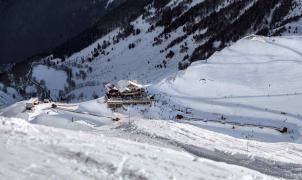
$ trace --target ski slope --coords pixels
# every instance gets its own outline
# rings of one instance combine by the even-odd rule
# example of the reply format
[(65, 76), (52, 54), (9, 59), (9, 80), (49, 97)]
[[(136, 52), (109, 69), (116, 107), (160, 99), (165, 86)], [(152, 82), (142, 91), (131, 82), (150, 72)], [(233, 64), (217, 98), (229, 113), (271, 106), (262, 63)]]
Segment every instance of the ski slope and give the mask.
[[(279, 37), (267, 38), (259, 36), (252, 36), (241, 40), (232, 46), (221, 51), (215, 54), (205, 62), (197, 62), (184, 71), (178, 73), (165, 79), (154, 87), (156, 90), (167, 95), (167, 100), (172, 108), (172, 106), (187, 108), (191, 109), (192, 113), (183, 115), (191, 119), (197, 120), (189, 123), (205, 127), (212, 130), (240, 137), (243, 131), (252, 133), (253, 138), (263, 141), (299, 141), (301, 138), (302, 116), (301, 111), (302, 101), (302, 70), (302, 51), (300, 48), (302, 45), (302, 41), (301, 37)], [(234, 123), (254, 125), (261, 127), (272, 126), (277, 128), (288, 127), (290, 132), (287, 137), (278, 138), (272, 133), (263, 131), (258, 128), (243, 127), (238, 127), (240, 133), (236, 134), (236, 132), (226, 130), (219, 125), (204, 123), (197, 119), (214, 120), (220, 120), (224, 123), (230, 122)], [(244, 137), (248, 134), (244, 133)], [(258, 131), (260, 134), (256, 135)]]
[(0, 118), (0, 139), (1, 147), (0, 152), (1, 178), (6, 179), (111, 179), (185, 179), (273, 179), (272, 177), (264, 175), (252, 170), (237, 166), (196, 157), (187, 153), (140, 143), (114, 138), (107, 137), (90, 132), (78, 132), (54, 129), (47, 127), (32, 125), (25, 121), (20, 119), (12, 119)]

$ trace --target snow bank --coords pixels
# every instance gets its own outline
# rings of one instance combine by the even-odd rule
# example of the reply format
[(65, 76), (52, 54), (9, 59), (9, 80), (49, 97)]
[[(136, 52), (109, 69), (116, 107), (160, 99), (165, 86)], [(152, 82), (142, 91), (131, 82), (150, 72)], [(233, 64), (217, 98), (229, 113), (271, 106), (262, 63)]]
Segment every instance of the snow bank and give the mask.
[[(0, 143), (2, 148), (0, 150), (0, 173), (2, 178), (7, 179), (102, 179), (201, 179), (273, 179), (273, 178), (245, 168), (195, 157), (186, 153), (129, 141), (113, 138), (104, 137), (99, 134), (69, 131), (37, 126), (32, 126), (26, 122), (21, 120), (0, 118)], [(23, 127), (17, 129), (15, 127)]]
[(28, 120), (29, 115), (26, 112), (25, 114), (26, 105), (26, 101), (20, 101), (22, 102), (18, 102), (8, 107), (1, 109), (0, 110), (0, 115), (5, 117), (14, 118), (20, 118), (26, 120)]

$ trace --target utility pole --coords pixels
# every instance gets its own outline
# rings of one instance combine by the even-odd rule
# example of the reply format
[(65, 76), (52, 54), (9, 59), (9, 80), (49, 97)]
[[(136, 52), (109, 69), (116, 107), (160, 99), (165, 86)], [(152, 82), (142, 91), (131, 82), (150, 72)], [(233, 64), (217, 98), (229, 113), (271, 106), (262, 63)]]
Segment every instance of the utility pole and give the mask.
[(129, 127), (131, 125), (130, 118), (130, 109), (128, 109), (129, 114), (128, 115), (129, 120), (128, 118)]
[(254, 130), (253, 132), (253, 129), (251, 133), (253, 134), (248, 133), (246, 137), (247, 139), (247, 144), (246, 142), (247, 147), (245, 148), (247, 148), (247, 152), (249, 152), (249, 138), (252, 138), (253, 136)]
[(247, 144), (247, 153), (249, 151), (248, 148), (249, 138), (248, 140), (249, 137), (247, 135), (247, 141), (246, 146)]

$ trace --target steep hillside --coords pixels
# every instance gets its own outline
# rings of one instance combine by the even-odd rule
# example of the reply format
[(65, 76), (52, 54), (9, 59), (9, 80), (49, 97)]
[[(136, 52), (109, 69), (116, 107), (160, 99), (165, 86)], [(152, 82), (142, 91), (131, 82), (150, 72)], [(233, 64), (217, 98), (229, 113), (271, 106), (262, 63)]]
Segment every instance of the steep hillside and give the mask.
[(142, 14), (145, 6), (153, 0), (125, 0), (120, 3), (120, 5), (112, 10), (104, 16), (99, 18), (97, 22), (91, 27), (87, 29), (81, 33), (77, 36), (65, 42), (56, 48), (52, 53), (56, 56), (62, 57), (71, 55), (71, 54), (79, 51), (88, 46), (98, 39), (104, 36), (113, 30), (119, 27), (126, 27), (132, 21)]
[[(175, 113), (174, 116), (181, 114), (189, 119), (188, 123), (193, 124), (216, 131), (225, 133), (239, 137), (246, 136), (245, 131), (251, 131), (254, 138), (266, 141), (268, 137), (272, 141), (296, 140), (300, 138), (302, 127), (302, 115), (301, 108), (302, 96), (301, 92), (302, 86), (300, 82), (302, 75), (301, 67), (302, 63), (302, 52), (300, 48), (302, 41), (301, 37), (293, 37), (279, 38), (281, 37), (268, 38), (256, 36), (252, 36), (241, 40), (230, 47), (216, 53), (208, 59), (208, 62), (198, 62), (194, 63), (187, 69), (169, 77), (156, 85), (155, 92), (159, 92), (166, 95), (166, 100), (169, 104), (160, 114), (160, 118), (166, 117), (168, 120), (171, 115), (171, 111)], [(287, 127), (290, 133), (280, 139), (278, 135), (262, 132), (259, 127), (265, 128), (266, 126), (270, 129)], [(183, 109), (190, 108), (190, 114), (173, 110), (174, 109)], [(231, 129), (226, 130), (222, 128), (221, 123), (225, 125)], [(244, 125), (251, 126), (245, 129)], [(232, 128), (239, 130), (236, 133)], [(256, 135), (259, 131), (261, 135)], [(243, 124), (243, 128), (239, 127)]]
[[(55, 61), (61, 66), (67, 66), (72, 72), (68, 87), (63, 94), (68, 94), (72, 100), (82, 94), (79, 88), (84, 87), (83, 92), (86, 99), (90, 99), (91, 94), (96, 94), (101, 95), (102, 83), (107, 82), (113, 82), (120, 79), (138, 79), (144, 83), (159, 81), (163, 76), (177, 71), (177, 69), (184, 69), (193, 61), (206, 59), (216, 51), (226, 47), (245, 35), (256, 33), (268, 35), (274, 35), (284, 33), (282, 29), (289, 28), (287, 23), (291, 22), (302, 14), (301, 10), (302, 4), (298, 1), (218, 1), (212, 2), (195, 0), (195, 1), (168, 1), (160, 3), (156, 1), (152, 4), (145, 6), (143, 15), (135, 14), (139, 17), (128, 25), (121, 28), (117, 28), (88, 47), (69, 57), (64, 61), (56, 59)], [(98, 25), (99, 32), (91, 39), (87, 37), (89, 33), (84, 36), (87, 43), (103, 33), (102, 28), (107, 29), (112, 26), (105, 24)], [(74, 96), (69, 92), (76, 90)], [(87, 86), (89, 86), (89, 92), (87, 92)], [(84, 45), (75, 41), (74, 43)], [(293, 34), (298, 34), (298, 32), (293, 32)]]
[[(4, 92), (8, 90), (3, 90), (5, 91), (0, 91), (0, 108), (6, 107), (6, 106), (10, 105), (16, 101), (18, 99), (14, 99), (13, 96), (15, 96), (16, 96), (16, 92), (15, 95), (14, 95), (14, 91), (13, 93), (6, 92), (8, 93)], [(1, 85), (1, 88), (3, 88), (3, 85)]]
[[(184, 1), (172, 0), (158, 1), (156, 0), (145, 9), (143, 17), (149, 22), (150, 30), (156, 27), (164, 27), (163, 31), (155, 38), (159, 41), (169, 38), (171, 32), (180, 29), (184, 32), (173, 38), (173, 42), (166, 48), (168, 49), (175, 45), (184, 41), (188, 36), (193, 35), (195, 41), (198, 45), (193, 54), (191, 60), (196, 60), (203, 59), (210, 56), (216, 49), (221, 49), (230, 43), (235, 41), (251, 33), (269, 36), (270, 35), (278, 35), (290, 29), (284, 25), (297, 20), (301, 17), (301, 2), (297, 0), (276, 0), (272, 1), (250, 0), (245, 1), (229, 0), (217, 0), (213, 1), (209, 0), (188, 0)], [(53, 54), (60, 56), (67, 55), (76, 52), (95, 41), (100, 37), (117, 27), (125, 27), (133, 18), (141, 15), (142, 11), (142, 7), (152, 1), (140, 1), (140, 4), (134, 0), (129, 0), (123, 6), (116, 8), (116, 11), (112, 11), (107, 17), (103, 17), (95, 26), (76, 37), (71, 41), (56, 49)], [(213, 42), (220, 42), (219, 47), (212, 47)], [(129, 11), (123, 12), (124, 9), (130, 9)], [(120, 18), (119, 14), (125, 15)], [(111, 22), (107, 23), (109, 17)], [(294, 29), (297, 27), (291, 27)]]
[[(160, 81), (163, 77), (186, 68), (193, 62), (197, 60), (205, 60), (215, 52), (231, 45), (239, 39), (251, 34), (258, 34), (270, 36), (279, 35), (299, 35), (300, 31), (302, 8), (302, 3), (297, 0), (276, 0), (272, 1), (252, 0), (243, 1), (233, 0), (194, 0), (148, 1), (127, 0), (123, 3), (104, 16), (91, 28), (63, 44), (54, 50), (54, 54), (30, 65), (31, 67), (14, 77), (15, 86), (25, 98), (35, 95), (42, 97), (49, 97), (60, 100), (76, 101), (94, 98), (103, 94), (102, 83), (107, 82), (115, 82), (121, 79), (137, 79), (143, 83), (152, 83)], [(36, 65), (44, 66), (52, 71), (64, 71), (67, 77), (66, 82), (60, 82), (64, 88), (45, 86), (44, 82), (33, 73)], [(50, 79), (53, 77), (45, 77)]]
[[(301, 102), (302, 97), (301, 92), (302, 71), (301, 73), (302, 53), (300, 48), (302, 44), (302, 37), (266, 37), (253, 35), (243, 39), (215, 54), (206, 61), (195, 62), (185, 70), (177, 72), (177, 63), (174, 63), (174, 69), (157, 68), (155, 72), (152, 63), (149, 69), (142, 68), (140, 59), (147, 55), (152, 57), (148, 50), (148, 45), (142, 46), (140, 54), (126, 54), (130, 60), (125, 59), (122, 67), (114, 55), (109, 62), (92, 61), (92, 71), (86, 75), (86, 79), (81, 79), (84, 73), (77, 70), (78, 66), (74, 66), (72, 70), (78, 80), (74, 85), (76, 89), (69, 89), (70, 93), (66, 94), (61, 90), (70, 80), (63, 70), (51, 68), (41, 64), (33, 67), (33, 75), (37, 81), (42, 81), (46, 88), (51, 88), (50, 97), (55, 97), (58, 92), (65, 102), (85, 101), (85, 99), (97, 99), (103, 96), (102, 88), (102, 81), (114, 82), (120, 79), (137, 79), (145, 84), (149, 92), (155, 95), (157, 102), (146, 110), (145, 107), (128, 107), (128, 111), (117, 111), (127, 117), (129, 112), (134, 116), (145, 118), (172, 120), (178, 115), (183, 116), (184, 122), (207, 129), (239, 138), (244, 138), (248, 137), (257, 140), (272, 142), (287, 141), (300, 141), (302, 128)], [(83, 105), (74, 105), (75, 110), (111, 116), (113, 112), (107, 109), (102, 98), (95, 103), (88, 103)], [(30, 120), (37, 118), (37, 122), (51, 123), (43, 116), (39, 117), (35, 112)], [(115, 52), (130, 52), (126, 48), (116, 49)], [(288, 132), (280, 137), (280, 132), (285, 126)], [(76, 57), (86, 51), (91, 52), (88, 48), (79, 53), (74, 55)], [(138, 57), (138, 61), (133, 61), (132, 56)], [(66, 61), (72, 66), (75, 61)], [(28, 91), (34, 91), (34, 85)], [(110, 74), (104, 78), (103, 74)], [(96, 124), (95, 120), (90, 121)], [(133, 73), (124, 73), (128, 71)], [(105, 81), (95, 80), (100, 79)]]

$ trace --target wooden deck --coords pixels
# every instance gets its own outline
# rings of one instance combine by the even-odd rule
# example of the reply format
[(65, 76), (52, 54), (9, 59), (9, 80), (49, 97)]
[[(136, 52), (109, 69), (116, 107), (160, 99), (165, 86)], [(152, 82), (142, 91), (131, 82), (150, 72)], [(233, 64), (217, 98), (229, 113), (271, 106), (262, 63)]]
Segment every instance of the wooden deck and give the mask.
[(152, 103), (152, 100), (146, 99), (131, 100), (115, 99), (108, 99), (107, 101), (107, 105), (110, 107), (120, 107), (124, 105), (131, 105), (142, 104), (147, 105)]
[(143, 91), (135, 91), (133, 92), (125, 92), (121, 93), (121, 96), (144, 96), (147, 94)]

